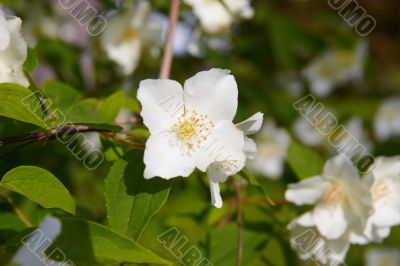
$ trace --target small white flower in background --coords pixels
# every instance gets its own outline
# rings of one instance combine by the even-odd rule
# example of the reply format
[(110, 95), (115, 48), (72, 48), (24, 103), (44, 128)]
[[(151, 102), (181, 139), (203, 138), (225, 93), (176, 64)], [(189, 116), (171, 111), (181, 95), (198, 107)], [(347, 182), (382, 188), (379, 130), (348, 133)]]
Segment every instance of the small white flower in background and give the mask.
[(184, 0), (184, 2), (192, 7), (195, 14), (199, 19), (202, 26), (205, 31), (212, 34), (217, 34), (227, 32), (234, 21), (235, 20), (235, 16), (248, 19), (254, 15), (254, 11), (250, 4), (250, 0)]
[(318, 262), (317, 265), (341, 265), (344, 261), (347, 253), (350, 247), (349, 236), (346, 234), (337, 239), (330, 240), (321, 235), (315, 225), (312, 215), (310, 213), (306, 213), (291, 222), (288, 226), (291, 235), (290, 242), (291, 246), (297, 253), (301, 260), (313, 260)]
[[(207, 169), (207, 174), (209, 178), (212, 204), (218, 208), (222, 207), (222, 199), (220, 194), (219, 183), (221, 182), (225, 182), (228, 177), (234, 175), (244, 167), (244, 164), (237, 164), (237, 162), (224, 160), (225, 161), (217, 161), (212, 163)], [(243, 151), (245, 154), (247, 160), (252, 160), (256, 157), (257, 153), (257, 148), (256, 144), (252, 139), (247, 136), (255, 134), (260, 130), (263, 120), (263, 114), (259, 112), (249, 118), (236, 125), (236, 128), (242, 132), (244, 136), (244, 142)]]
[(372, 199), (367, 185), (361, 182), (359, 175), (355, 168), (346, 160), (339, 155), (326, 162), (322, 175), (308, 178), (296, 184), (290, 184), (288, 189), (285, 194), (287, 200), (296, 204), (296, 205), (315, 204), (315, 207), (309, 212), (317, 228), (321, 235), (330, 240), (341, 238), (344, 234), (357, 235), (362, 235), (366, 227), (368, 219), (373, 212)]
[(273, 121), (270, 120), (265, 122), (260, 132), (255, 139), (258, 148), (258, 152), (257, 157), (253, 160), (249, 162), (249, 167), (253, 173), (274, 179), (281, 177), (284, 167), (284, 162), (286, 157), (288, 146), (290, 142), (290, 137), (288, 133), (283, 129), (278, 128)]
[(400, 224), (400, 156), (395, 157), (378, 157), (375, 162), (374, 168), (368, 176), (366, 176), (364, 182), (369, 186), (372, 197), (374, 212), (370, 217), (368, 226), (365, 232), (366, 240), (360, 242), (365, 242), (369, 241), (380, 242), (389, 235), (391, 226), (392, 227)]
[(121, 67), (124, 75), (128, 75), (132, 74), (138, 65), (144, 44), (147, 46), (151, 46), (152, 42), (156, 43), (161, 36), (161, 29), (153, 26), (155, 25), (148, 20), (151, 9), (149, 3), (146, 1), (140, 1), (134, 11), (131, 11), (122, 15), (117, 15), (109, 20), (108, 26), (101, 36), (101, 45), (106, 52), (108, 57)]
[(344, 83), (352, 81), (363, 79), (363, 68), (367, 53), (368, 45), (365, 41), (360, 41), (353, 50), (335, 50), (326, 52), (312, 62), (303, 72), (303, 74), (310, 84), (311, 90), (316, 96), (326, 96), (330, 94), (335, 87)]
[(293, 126), (293, 129), (295, 134), (302, 143), (308, 145), (312, 146), (316, 146), (320, 144), (324, 141), (324, 136), (320, 133), (318, 131), (308, 120), (302, 117), (299, 117), (295, 122)]
[[(228, 70), (214, 69), (198, 73), (184, 82), (184, 88), (176, 81), (166, 79), (150, 80), (141, 81), (137, 96), (142, 106), (141, 116), (151, 135), (147, 141), (144, 156), (145, 169), (144, 177), (148, 179), (157, 176), (167, 179), (179, 176), (188, 177), (196, 167), (205, 173), (212, 163), (217, 162), (215, 169), (217, 173), (222, 173), (227, 176), (234, 174), (243, 168), (246, 161), (244, 132), (237, 128), (232, 121), (236, 113), (238, 93), (236, 81)], [(215, 201), (214, 205), (219, 206), (223, 204)], [(210, 189), (215, 192), (215, 187)]]
[(391, 138), (391, 137), (400, 135), (400, 98), (390, 98), (383, 103), (378, 112), (375, 118), (374, 126), (375, 132), (377, 139), (381, 141), (385, 141)]
[(29, 83), (23, 71), (23, 64), (27, 57), (27, 45), (21, 34), (21, 28), (22, 22), (20, 18), (12, 16), (6, 16), (0, 8), (0, 83), (9, 82), (17, 83), (23, 86), (28, 87)]
[(386, 248), (382, 247), (380, 248), (369, 248), (366, 252), (365, 261), (366, 259), (366, 266), (396, 266), (400, 265), (400, 249), (396, 248)]

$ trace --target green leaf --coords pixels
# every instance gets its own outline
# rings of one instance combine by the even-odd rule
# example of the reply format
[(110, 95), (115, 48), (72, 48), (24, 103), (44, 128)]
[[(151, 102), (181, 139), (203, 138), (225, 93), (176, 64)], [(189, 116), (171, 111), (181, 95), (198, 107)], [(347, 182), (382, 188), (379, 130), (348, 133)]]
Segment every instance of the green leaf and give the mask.
[(39, 127), (46, 128), (46, 126), (42, 120), (42, 106), (35, 94), (34, 94), (28, 89), (17, 84), (11, 83), (2, 83), (0, 86), (0, 116), (3, 116), (39, 126)]
[(299, 179), (304, 179), (312, 176), (321, 174), (323, 169), (324, 162), (318, 153), (309, 148), (306, 147), (298, 143), (292, 139), (288, 149), (288, 153), (287, 160), (290, 166), (295, 173)]
[(18, 232), (19, 231), (26, 228), (26, 225), (19, 219), (17, 215), (10, 213), (0, 213), (0, 230), (13, 230)]
[(143, 176), (144, 167), (143, 160), (143, 151), (137, 150), (132, 150), (122, 159), (115, 162), (105, 181), (105, 185), (108, 215), (110, 226), (116, 231), (133, 239), (138, 239), (150, 220), (166, 202), (170, 188), (170, 182), (158, 178), (149, 180), (145, 180)]
[(120, 91), (110, 96), (101, 103), (99, 110), (99, 112), (104, 121), (108, 123), (113, 123), (119, 112), (124, 102), (125, 96), (123, 91)]
[(161, 258), (150, 250), (146, 249), (135, 242), (102, 225), (83, 220), (71, 218), (60, 219), (62, 224), (62, 230), (60, 234), (46, 253), (52, 258), (51, 251), (57, 248), (63, 251), (67, 258), (77, 265), (107, 265), (121, 263), (151, 263), (156, 264), (171, 265), (171, 263)]
[(6, 173), (0, 183), (1, 188), (2, 187), (20, 194), (46, 208), (60, 208), (72, 214), (75, 214), (75, 203), (68, 191), (60, 181), (52, 174), (46, 170), (35, 166), (21, 166), (16, 168), (15, 168)]
[(275, 205), (271, 198), (269, 197), (268, 193), (264, 187), (252, 173), (246, 166), (241, 172), (241, 176), (245, 179), (252, 185), (258, 188), (269, 202), (271, 205)]
[[(237, 226), (234, 224), (229, 225), (218, 228), (211, 231), (209, 237), (209, 244), (208, 248), (209, 254), (209, 258), (214, 265), (223, 266), (227, 266), (236, 265), (237, 244)], [(247, 265), (259, 254), (261, 254), (263, 246), (265, 245), (268, 239), (268, 235), (258, 231), (249, 230), (243, 229), (243, 252), (242, 265)]]
[(48, 98), (51, 102), (50, 108), (54, 109), (58, 108), (64, 110), (70, 107), (77, 102), (80, 96), (79, 92), (72, 87), (67, 84), (58, 81), (54, 81), (50, 80), (45, 82), (42, 87), (43, 92)]

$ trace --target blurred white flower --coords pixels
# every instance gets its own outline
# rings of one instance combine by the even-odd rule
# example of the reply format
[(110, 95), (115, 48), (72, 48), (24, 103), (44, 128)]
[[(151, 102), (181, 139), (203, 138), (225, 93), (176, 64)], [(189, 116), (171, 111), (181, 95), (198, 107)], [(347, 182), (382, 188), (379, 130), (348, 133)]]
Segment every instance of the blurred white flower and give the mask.
[(254, 15), (254, 11), (250, 4), (250, 0), (222, 0), (224, 1), (216, 0), (184, 0), (184, 2), (192, 7), (195, 14), (199, 19), (202, 26), (206, 32), (213, 34), (223, 33), (229, 30), (230, 26), (234, 21), (236, 16), (248, 19)]
[(307, 66), (303, 72), (303, 74), (310, 84), (311, 90), (316, 96), (326, 96), (330, 94), (335, 87), (344, 83), (351, 81), (362, 79), (363, 75), (363, 68), (367, 53), (368, 45), (365, 41), (360, 41), (353, 50), (335, 50), (326, 52), (311, 62), (309, 66)]
[(101, 45), (106, 52), (109, 58), (120, 66), (124, 75), (129, 75), (133, 73), (139, 62), (144, 42), (148, 47), (154, 39), (161, 38), (161, 28), (155, 28), (153, 23), (151, 23), (148, 19), (151, 9), (149, 3), (146, 1), (140, 1), (136, 9), (128, 13), (121, 15), (117, 15), (109, 20), (108, 26), (101, 36)]
[(314, 146), (321, 144), (324, 140), (324, 136), (320, 133), (318, 131), (308, 120), (302, 117), (299, 117), (295, 122), (293, 126), (293, 129), (295, 134), (301, 142), (307, 145)]
[(400, 156), (395, 157), (378, 157), (375, 162), (374, 168), (369, 175), (365, 177), (364, 183), (369, 186), (372, 197), (374, 212), (369, 219), (369, 223), (365, 232), (365, 240), (360, 239), (360, 242), (370, 242), (368, 241), (380, 242), (389, 235), (391, 226), (392, 227), (400, 224)]
[(386, 248), (382, 247), (380, 248), (369, 248), (366, 253), (366, 266), (396, 266), (400, 265), (400, 250), (397, 248)]
[(0, 8), (0, 83), (5, 82), (10, 82), (17, 83), (23, 86), (28, 87), (29, 83), (24, 73), (23, 68), (23, 64), (27, 57), (27, 45), (21, 34), (21, 28), (22, 22), (20, 18), (11, 16), (6, 16)]
[(321, 235), (315, 225), (315, 221), (310, 213), (306, 213), (291, 222), (288, 226), (288, 228), (291, 234), (290, 243), (293, 249), (297, 252), (299, 257), (303, 260), (313, 260), (319, 263), (316, 265), (341, 265), (344, 261), (350, 246), (349, 238), (347, 234), (344, 235), (337, 239), (330, 240)]
[(374, 126), (375, 132), (377, 139), (381, 141), (385, 141), (394, 136), (400, 135), (400, 98), (390, 98), (383, 103), (378, 112), (375, 118)]
[(282, 176), (284, 166), (284, 162), (286, 157), (288, 146), (290, 142), (290, 137), (288, 133), (283, 129), (278, 128), (273, 121), (270, 120), (265, 122), (263, 127), (259, 134), (255, 139), (258, 148), (258, 152), (257, 157), (253, 160), (249, 162), (249, 167), (255, 174), (262, 175), (269, 178), (276, 179)]
[(43, 36), (49, 38), (54, 39), (58, 38), (61, 25), (61, 21), (55, 17), (52, 17), (45, 14), (37, 8), (34, 12), (29, 15), (24, 21), (22, 28), (23, 35), (28, 44), (28, 46), (32, 48), (36, 47), (37, 43), (37, 36)]
[(207, 168), (214, 162), (218, 162), (218, 174), (221, 169), (226, 176), (232, 175), (244, 167), (246, 156), (244, 151), (245, 143), (245, 137), (243, 132), (234, 125), (232, 121), (236, 113), (238, 92), (235, 79), (227, 70), (217, 69), (200, 72), (191, 78), (185, 81), (184, 88), (176, 81), (165, 79), (141, 81), (137, 96), (142, 106), (141, 116), (151, 135), (147, 141), (144, 156), (145, 169), (144, 177), (148, 179), (157, 176), (167, 179), (179, 176), (188, 177), (196, 167), (204, 172), (213, 170)]
[(339, 155), (326, 162), (322, 176), (314, 176), (306, 179), (296, 184), (290, 184), (288, 189), (285, 194), (287, 200), (297, 205), (312, 204), (317, 205), (309, 212), (320, 234), (329, 240), (338, 239), (345, 234), (354, 235), (362, 235), (366, 227), (368, 219), (373, 212), (372, 199), (367, 185), (361, 181), (355, 168), (346, 160)]
[[(244, 167), (244, 164), (239, 164), (235, 161), (225, 160), (223, 161), (217, 161), (212, 163), (207, 169), (207, 174), (209, 178), (210, 185), (211, 199), (213, 205), (218, 208), (222, 207), (222, 199), (220, 193), (219, 182), (225, 182), (229, 176), (234, 175)], [(236, 128), (240, 130), (244, 136), (244, 142), (243, 151), (246, 155), (246, 159), (252, 160), (256, 157), (257, 151), (256, 143), (247, 136), (252, 135), (258, 132), (262, 126), (263, 118), (263, 114), (259, 112), (242, 122), (236, 125)]]

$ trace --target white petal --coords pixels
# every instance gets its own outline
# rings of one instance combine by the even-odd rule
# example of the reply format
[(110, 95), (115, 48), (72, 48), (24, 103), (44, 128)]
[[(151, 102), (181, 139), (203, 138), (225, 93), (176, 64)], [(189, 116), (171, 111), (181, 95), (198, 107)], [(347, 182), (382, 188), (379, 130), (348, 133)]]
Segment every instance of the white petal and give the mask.
[(212, 205), (216, 207), (217, 208), (221, 208), (223, 204), (222, 199), (220, 194), (220, 190), (218, 182), (215, 182), (210, 179), (210, 187), (211, 199)]
[(257, 133), (260, 129), (262, 125), (263, 119), (263, 113), (259, 112), (242, 122), (238, 123), (240, 124), (235, 125), (245, 133), (245, 135), (249, 135)]
[(225, 182), (228, 176), (225, 173), (221, 168), (221, 166), (219, 162), (215, 162), (211, 164), (210, 164), (207, 169), (207, 174), (210, 180), (214, 182)]
[(249, 18), (253, 17), (254, 13), (254, 11), (252, 7), (251, 6), (250, 0), (223, 0), (224, 2), (230, 10), (232, 12), (244, 18)]
[(229, 163), (230, 162), (236, 161), (240, 164), (236, 170), (229, 173), (229, 175), (241, 170), (246, 160), (246, 157), (243, 151), (244, 145), (244, 136), (242, 132), (236, 128), (232, 122), (228, 121), (221, 121), (216, 124), (214, 129), (210, 133), (205, 141), (201, 143), (200, 148), (195, 151), (194, 155), (196, 159), (196, 165), (202, 172), (206, 171), (207, 167), (213, 162)]
[(356, 169), (350, 162), (340, 155), (337, 155), (337, 156), (327, 161), (324, 166), (323, 175), (324, 178), (335, 179), (344, 179), (348, 180), (357, 181), (359, 180), (359, 175)]
[(225, 120), (232, 121), (236, 113), (238, 101), (238, 91), (236, 82), (233, 76), (229, 74), (229, 70), (215, 69), (208, 70), (197, 73), (196, 75), (185, 81), (184, 88), (184, 99), (185, 105), (188, 110), (194, 110), (201, 114), (210, 116), (208, 117), (215, 121)]
[(385, 227), (399, 225), (400, 223), (400, 208), (399, 210), (400, 203), (397, 203), (397, 206), (393, 207), (389, 204), (385, 206), (377, 208), (371, 218), (372, 222), (376, 225), (381, 227)]
[(298, 183), (294, 184), (290, 184), (285, 194), (285, 198), (289, 201), (294, 203), (297, 205), (312, 204), (318, 201), (322, 196), (325, 190), (329, 184), (319, 176), (315, 176), (306, 179)]
[(372, 173), (376, 179), (391, 179), (395, 177), (399, 177), (400, 175), (400, 156), (396, 156), (394, 157), (380, 157), (376, 158), (375, 163), (375, 165), (372, 171)]
[(183, 101), (183, 90), (181, 86), (178, 82), (171, 80), (152, 80), (148, 79), (141, 82), (137, 93), (137, 97), (142, 106), (141, 115), (147, 128), (149, 129), (152, 134), (155, 134), (162, 131), (170, 129), (177, 117), (181, 116), (184, 108)]
[(229, 29), (233, 21), (233, 17), (225, 7), (219, 1), (197, 0), (185, 0), (185, 2), (193, 7), (193, 11), (199, 19), (204, 30), (209, 33), (213, 34), (225, 32)]
[(316, 225), (321, 234), (328, 239), (337, 239), (343, 235), (348, 227), (348, 223), (345, 218), (343, 210), (340, 205), (335, 206), (330, 208), (325, 206), (321, 205), (317, 205), (313, 211), (313, 217)]
[(257, 147), (255, 142), (251, 139), (247, 137), (245, 137), (244, 140), (244, 148), (243, 150), (246, 155), (247, 159), (249, 159), (251, 160), (255, 158), (257, 154)]
[(170, 136), (167, 134), (160, 134), (156, 135), (151, 135), (147, 141), (144, 156), (144, 162), (146, 166), (144, 176), (147, 179), (157, 176), (167, 179), (179, 176), (187, 177), (192, 173), (195, 167), (194, 160), (185, 152), (180, 150), (179, 145), (171, 145), (170, 140)]
[(9, 46), (10, 40), (10, 33), (8, 29), (8, 26), (7, 21), (3, 12), (0, 9), (0, 50), (4, 50), (5, 49)]

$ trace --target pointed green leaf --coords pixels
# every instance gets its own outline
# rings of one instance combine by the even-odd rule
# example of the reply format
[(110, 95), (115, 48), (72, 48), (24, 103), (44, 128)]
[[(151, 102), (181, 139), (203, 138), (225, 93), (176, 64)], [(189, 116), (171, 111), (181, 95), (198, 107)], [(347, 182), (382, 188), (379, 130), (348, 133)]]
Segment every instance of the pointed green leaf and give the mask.
[(120, 91), (110, 96), (101, 103), (99, 110), (99, 112), (104, 121), (108, 123), (113, 123), (119, 112), (124, 102), (125, 96), (123, 91)]
[(143, 160), (143, 151), (137, 150), (133, 150), (122, 159), (115, 162), (106, 179), (106, 196), (109, 222), (111, 227), (118, 232), (135, 240), (139, 238), (142, 232), (153, 215), (157, 213), (161, 207), (165, 204), (170, 190), (170, 185), (168, 181), (158, 178), (149, 180), (145, 180), (143, 176), (144, 167)]
[(2, 83), (0, 86), (0, 116), (3, 116), (39, 126), (39, 127), (46, 128), (46, 126), (42, 120), (42, 106), (34, 93), (28, 89), (17, 84), (11, 83)]
[(52, 174), (46, 170), (35, 166), (21, 166), (16, 168), (15, 168), (6, 173), (0, 183), (1, 188), (2, 187), (20, 194), (46, 208), (60, 208), (74, 215), (75, 212), (75, 203), (69, 192), (59, 180)]
[[(102, 225), (83, 220), (70, 218), (61, 219), (62, 227), (61, 233), (54, 242), (52, 246), (45, 252), (51, 257), (51, 252), (56, 248), (63, 251), (67, 259), (72, 261), (76, 265), (108, 265), (120, 263), (149, 263), (156, 264), (171, 265), (171, 263), (163, 259), (151, 251), (141, 246), (135, 242)], [(57, 256), (57, 251), (53, 254)]]

